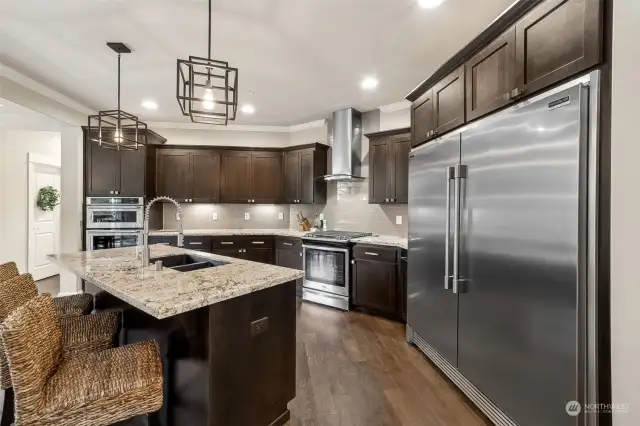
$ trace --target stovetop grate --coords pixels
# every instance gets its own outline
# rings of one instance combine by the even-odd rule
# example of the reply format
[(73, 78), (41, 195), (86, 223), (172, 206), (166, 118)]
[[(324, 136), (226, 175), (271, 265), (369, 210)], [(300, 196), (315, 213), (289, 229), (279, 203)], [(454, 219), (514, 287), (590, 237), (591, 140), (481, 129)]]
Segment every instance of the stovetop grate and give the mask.
[(374, 235), (371, 233), (364, 232), (360, 232), (338, 231), (333, 230), (331, 231), (319, 231), (305, 234), (303, 238), (320, 238), (327, 239), (344, 240), (348, 240), (356, 238), (364, 237)]

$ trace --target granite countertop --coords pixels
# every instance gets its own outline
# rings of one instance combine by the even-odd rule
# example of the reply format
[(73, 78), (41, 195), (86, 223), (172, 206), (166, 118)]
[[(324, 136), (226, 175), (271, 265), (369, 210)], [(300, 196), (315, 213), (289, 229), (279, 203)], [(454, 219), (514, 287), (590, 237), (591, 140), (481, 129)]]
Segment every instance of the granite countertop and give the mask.
[[(300, 238), (304, 236), (306, 232), (284, 229), (192, 229), (188, 230), (184, 230), (184, 235), (199, 236), (230, 236), (239, 235), (237, 236), (265, 235), (284, 236), (289, 237)], [(404, 237), (377, 235), (378, 236), (363, 237), (352, 240), (353, 242), (398, 247), (408, 249), (408, 239)], [(157, 230), (155, 231), (150, 231), (150, 235), (155, 236), (171, 236), (179, 234), (177, 230)]]
[(408, 238), (404, 237), (386, 236), (381, 235), (377, 236), (373, 236), (357, 238), (350, 241), (355, 243), (368, 244), (380, 245), (397, 247), (407, 249), (408, 247)]
[(281, 267), (163, 245), (151, 245), (151, 258), (156, 258), (179, 254), (190, 254), (228, 263), (228, 264), (190, 272), (179, 272), (166, 268), (156, 272), (154, 264), (143, 269), (140, 248), (134, 247), (112, 249), (47, 256), (49, 259), (83, 279), (147, 313), (159, 319), (176, 315), (298, 279), (304, 276), (303, 271)]
[[(237, 236), (268, 235), (301, 238), (308, 232), (286, 229), (187, 229), (183, 231), (184, 235), (199, 236)], [(152, 230), (148, 233), (152, 236), (172, 236), (178, 234), (178, 230), (166, 230)]]

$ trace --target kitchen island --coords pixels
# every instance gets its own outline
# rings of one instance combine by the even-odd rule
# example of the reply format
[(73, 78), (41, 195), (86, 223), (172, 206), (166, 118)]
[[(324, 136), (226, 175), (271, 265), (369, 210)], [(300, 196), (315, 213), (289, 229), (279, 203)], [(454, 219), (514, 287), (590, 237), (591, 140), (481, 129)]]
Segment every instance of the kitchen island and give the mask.
[(116, 306), (123, 311), (123, 329), (120, 341), (125, 344), (152, 338), (160, 343), (165, 380), (164, 403), (158, 419), (162, 425), (278, 426), (290, 419), (287, 403), (295, 397), (295, 280), (304, 276), (302, 271), (155, 244), (151, 249), (151, 260), (165, 260), (169, 265), (177, 256), (204, 258), (212, 266), (184, 273), (166, 267), (156, 270), (156, 266), (142, 267), (141, 248), (123, 248), (49, 256), (52, 261), (106, 292), (122, 303)]

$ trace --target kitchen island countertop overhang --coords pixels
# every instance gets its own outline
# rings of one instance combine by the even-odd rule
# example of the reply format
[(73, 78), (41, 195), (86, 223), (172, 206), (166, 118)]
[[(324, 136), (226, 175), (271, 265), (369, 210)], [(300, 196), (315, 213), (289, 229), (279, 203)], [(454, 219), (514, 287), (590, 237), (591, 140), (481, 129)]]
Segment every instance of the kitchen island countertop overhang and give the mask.
[(142, 247), (132, 247), (73, 253), (47, 256), (52, 261), (90, 283), (158, 319), (166, 318), (299, 279), (304, 276), (303, 271), (200, 252), (164, 245), (151, 245), (151, 258), (154, 259), (183, 254), (195, 255), (216, 261), (225, 262), (224, 265), (188, 272), (180, 272), (167, 268), (157, 271), (153, 264), (148, 267), (142, 268)]

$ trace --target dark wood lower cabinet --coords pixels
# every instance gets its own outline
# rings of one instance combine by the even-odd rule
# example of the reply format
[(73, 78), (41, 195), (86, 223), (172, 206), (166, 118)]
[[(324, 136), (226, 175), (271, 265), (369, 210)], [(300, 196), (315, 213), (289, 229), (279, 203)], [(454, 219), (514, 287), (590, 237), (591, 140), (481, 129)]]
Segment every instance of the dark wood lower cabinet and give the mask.
[(383, 314), (399, 320), (406, 321), (406, 271), (406, 263), (402, 260), (406, 253), (398, 248), (358, 244), (352, 250), (354, 258), (352, 262), (352, 286), (351, 295), (353, 308), (361, 308)]
[(274, 264), (274, 250), (271, 248), (249, 248), (246, 253), (247, 257), (247, 260), (255, 262), (270, 264)]
[(243, 259), (247, 259), (247, 253), (243, 250), (245, 249), (239, 249), (233, 248), (235, 249), (213, 249), (211, 252), (214, 254), (235, 258)]
[[(303, 270), (304, 268), (303, 261), (302, 244), (301, 240), (297, 238), (281, 237), (275, 237), (275, 244), (276, 249), (275, 258), (275, 265), (289, 268)], [(302, 295), (302, 279), (298, 279), (296, 282), (297, 286), (296, 293), (300, 298)]]

